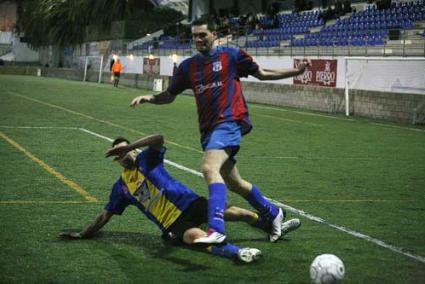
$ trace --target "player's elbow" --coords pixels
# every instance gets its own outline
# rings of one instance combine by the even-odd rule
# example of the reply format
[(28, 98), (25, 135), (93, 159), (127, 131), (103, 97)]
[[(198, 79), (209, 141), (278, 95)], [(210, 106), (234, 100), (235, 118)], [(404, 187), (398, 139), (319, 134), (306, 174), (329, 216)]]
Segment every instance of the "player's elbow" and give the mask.
[(165, 142), (165, 139), (163, 135), (159, 134), (152, 134), (154, 135), (150, 136), (150, 142), (148, 142), (149, 147), (150, 147), (159, 151), (161, 147), (162, 147)]
[(177, 95), (170, 94), (172, 93), (167, 92), (166, 101), (167, 103), (171, 103), (175, 100), (176, 96)]
[(164, 136), (161, 134), (156, 134), (156, 144), (160, 145), (161, 146), (164, 144), (165, 140)]
[(266, 80), (268, 80), (269, 79), (266, 73), (263, 69), (260, 68), (253, 76), (259, 80), (261, 81)]

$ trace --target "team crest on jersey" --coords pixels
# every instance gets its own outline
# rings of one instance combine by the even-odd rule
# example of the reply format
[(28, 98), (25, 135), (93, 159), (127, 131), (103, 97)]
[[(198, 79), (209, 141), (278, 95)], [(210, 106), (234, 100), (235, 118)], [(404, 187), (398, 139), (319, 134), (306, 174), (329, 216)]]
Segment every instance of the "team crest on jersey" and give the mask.
[(143, 203), (147, 201), (150, 197), (149, 189), (145, 179), (144, 181), (139, 181), (137, 185), (137, 188), (133, 195), (134, 195), (137, 200), (141, 203)]
[(222, 66), (221, 61), (215, 61), (217, 62), (213, 62), (213, 71), (216, 72), (220, 72), (218, 71), (222, 70)]

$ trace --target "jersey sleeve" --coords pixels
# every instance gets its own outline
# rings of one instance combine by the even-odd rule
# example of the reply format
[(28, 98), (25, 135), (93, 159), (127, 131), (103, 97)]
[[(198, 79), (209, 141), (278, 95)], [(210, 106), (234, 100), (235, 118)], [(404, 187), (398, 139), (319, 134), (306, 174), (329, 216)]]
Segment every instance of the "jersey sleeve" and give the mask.
[(183, 63), (178, 66), (176, 73), (173, 76), (169, 85), (167, 89), (168, 92), (174, 95), (177, 95), (190, 87), (188, 76), (189, 76), (187, 71), (185, 67), (186, 64)]
[(163, 145), (159, 151), (149, 147), (144, 150), (137, 156), (136, 163), (139, 168), (141, 167), (143, 173), (147, 173), (151, 170), (159, 165), (162, 165), (164, 162), (164, 157), (166, 150), (166, 149)]
[(109, 198), (109, 202), (105, 205), (104, 209), (113, 214), (121, 215), (125, 209), (130, 203), (126, 197), (125, 196), (122, 187), (125, 186), (125, 185), (121, 178), (114, 184), (114, 185), (110, 194)]
[(238, 76), (241, 77), (248, 77), (248, 75), (250, 75), (254, 74), (258, 71), (259, 67), (258, 65), (248, 53), (241, 49), (240, 48), (237, 54), (237, 60), (236, 58), (237, 64), (237, 68)]

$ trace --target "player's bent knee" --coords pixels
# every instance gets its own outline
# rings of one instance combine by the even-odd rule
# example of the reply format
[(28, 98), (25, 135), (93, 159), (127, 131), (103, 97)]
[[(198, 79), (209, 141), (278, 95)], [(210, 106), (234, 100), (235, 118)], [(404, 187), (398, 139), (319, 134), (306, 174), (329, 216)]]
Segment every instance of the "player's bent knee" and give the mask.
[(222, 179), (220, 173), (218, 169), (208, 164), (203, 164), (201, 169), (204, 177), (209, 182), (214, 182), (221, 181)]
[(198, 228), (191, 228), (187, 230), (186, 230), (183, 235), (183, 239), (184, 243), (188, 244), (192, 244), (195, 239), (206, 236), (206, 232)]

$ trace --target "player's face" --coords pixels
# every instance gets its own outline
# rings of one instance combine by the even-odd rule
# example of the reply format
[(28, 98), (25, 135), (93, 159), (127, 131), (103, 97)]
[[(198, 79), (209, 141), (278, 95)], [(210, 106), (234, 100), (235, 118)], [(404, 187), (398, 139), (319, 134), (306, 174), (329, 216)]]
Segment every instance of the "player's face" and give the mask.
[(192, 34), (195, 45), (198, 51), (203, 52), (208, 52), (213, 46), (214, 41), (216, 38), (216, 32), (212, 32), (208, 30), (207, 25), (201, 25), (197, 26), (192, 26)]
[[(121, 166), (127, 169), (131, 169), (135, 167), (135, 162), (137, 154), (138, 153), (134, 150), (129, 152), (125, 155), (116, 160), (117, 161), (118, 161)], [(114, 148), (120, 146), (124, 146), (128, 144), (129, 143), (123, 142), (120, 143), (114, 146)]]

